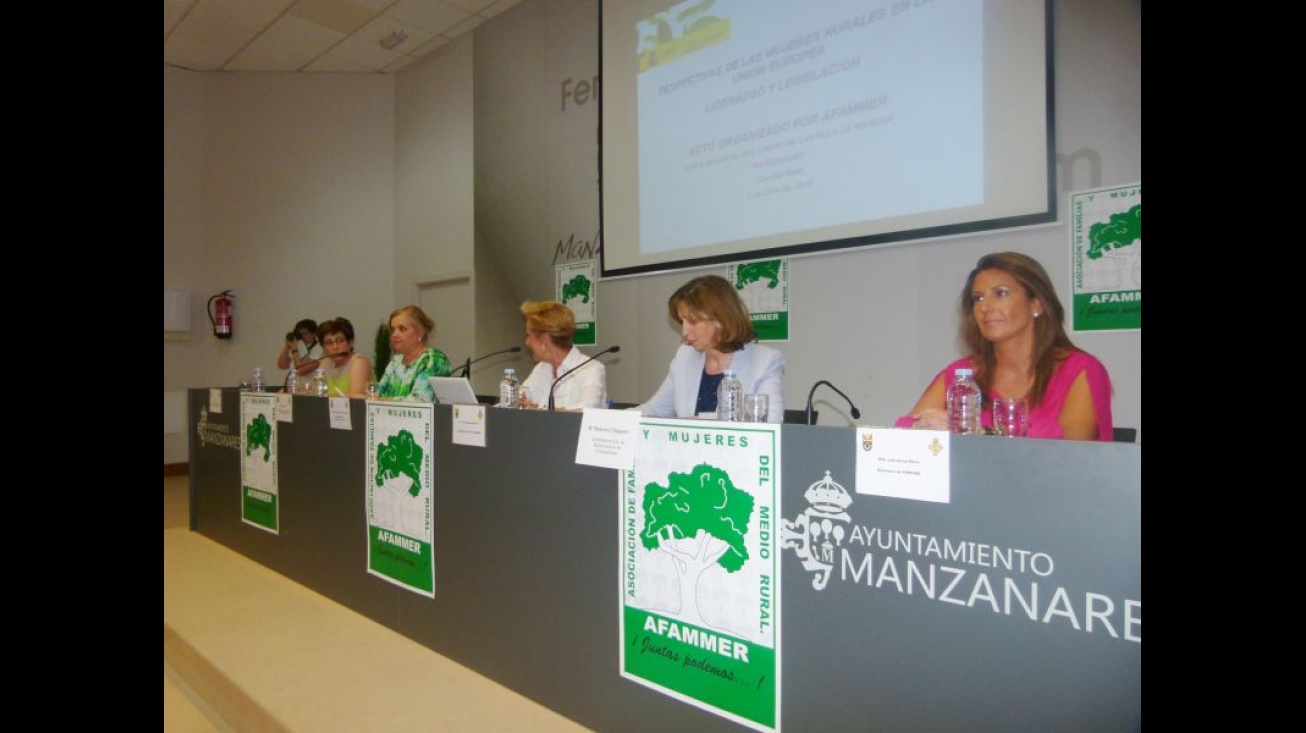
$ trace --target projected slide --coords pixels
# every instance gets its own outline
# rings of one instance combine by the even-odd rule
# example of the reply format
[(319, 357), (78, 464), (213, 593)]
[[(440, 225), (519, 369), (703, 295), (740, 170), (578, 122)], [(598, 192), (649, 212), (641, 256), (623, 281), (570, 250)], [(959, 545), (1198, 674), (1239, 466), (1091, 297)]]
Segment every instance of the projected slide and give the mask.
[(636, 75), (638, 158), (638, 250), (645, 255), (768, 235), (975, 205), (985, 200), (983, 3), (979, 0), (912, 0), (876, 3), (860, 1), (690, 0), (635, 20), (637, 47), (628, 60)]
[(1024, 227), (1057, 221), (1050, 0), (601, 0), (601, 274), (608, 277)]

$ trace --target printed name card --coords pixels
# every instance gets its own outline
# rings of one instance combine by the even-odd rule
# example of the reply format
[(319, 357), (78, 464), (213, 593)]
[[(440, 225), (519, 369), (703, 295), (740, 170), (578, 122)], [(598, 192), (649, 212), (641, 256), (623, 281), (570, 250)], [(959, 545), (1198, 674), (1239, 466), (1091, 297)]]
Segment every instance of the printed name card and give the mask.
[(855, 434), (856, 468), (856, 493), (946, 503), (950, 502), (950, 434), (946, 431), (859, 427)]
[(575, 462), (579, 464), (626, 470), (634, 468), (634, 440), (641, 416), (640, 411), (588, 408), (583, 411), (582, 422), (578, 439)]

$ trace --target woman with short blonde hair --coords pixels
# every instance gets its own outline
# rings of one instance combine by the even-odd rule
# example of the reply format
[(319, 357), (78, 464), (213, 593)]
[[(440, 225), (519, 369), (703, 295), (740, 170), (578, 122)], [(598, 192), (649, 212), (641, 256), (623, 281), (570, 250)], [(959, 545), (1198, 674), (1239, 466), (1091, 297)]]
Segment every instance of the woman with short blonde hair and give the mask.
[(548, 405), (550, 391), (552, 391), (556, 409), (573, 410), (589, 407), (607, 407), (606, 366), (597, 360), (584, 363), (588, 357), (574, 346), (575, 318), (572, 310), (558, 301), (528, 301), (519, 306), (525, 321), (525, 345), (537, 363), (523, 385), (521, 404), (526, 408), (537, 409)]

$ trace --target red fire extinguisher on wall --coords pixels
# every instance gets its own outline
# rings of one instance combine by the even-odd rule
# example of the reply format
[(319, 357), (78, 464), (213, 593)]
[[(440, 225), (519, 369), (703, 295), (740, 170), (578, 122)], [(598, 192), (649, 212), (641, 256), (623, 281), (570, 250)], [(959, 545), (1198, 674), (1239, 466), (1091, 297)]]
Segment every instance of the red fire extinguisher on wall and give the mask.
[(208, 304), (208, 313), (213, 329), (214, 335), (220, 339), (231, 339), (233, 331), (232, 299), (235, 297), (230, 289), (209, 298)]

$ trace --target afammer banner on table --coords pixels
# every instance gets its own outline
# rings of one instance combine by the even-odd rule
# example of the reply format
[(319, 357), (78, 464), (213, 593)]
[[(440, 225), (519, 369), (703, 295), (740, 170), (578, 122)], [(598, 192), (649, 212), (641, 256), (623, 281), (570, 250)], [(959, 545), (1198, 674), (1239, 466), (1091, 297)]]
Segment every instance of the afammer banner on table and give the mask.
[(776, 539), (780, 508), (780, 425), (646, 419), (640, 422), (634, 470), (621, 472), (621, 675), (626, 678), (758, 730), (777, 730), (780, 717), (780, 565)]
[(369, 401), (367, 405), (367, 470), (365, 478), (368, 542), (368, 572), (419, 594), (434, 598), (433, 523), (433, 404), (426, 403)]

